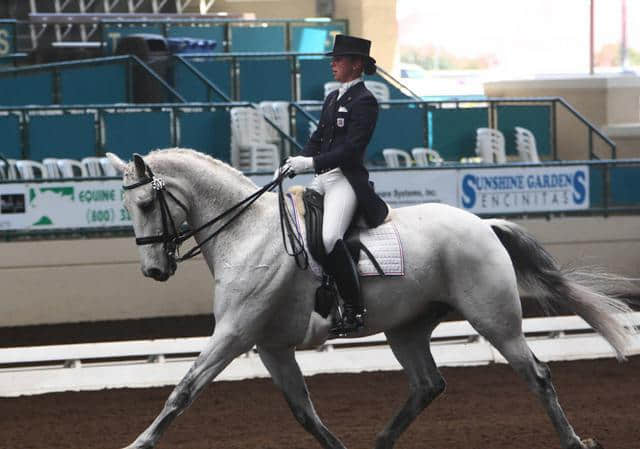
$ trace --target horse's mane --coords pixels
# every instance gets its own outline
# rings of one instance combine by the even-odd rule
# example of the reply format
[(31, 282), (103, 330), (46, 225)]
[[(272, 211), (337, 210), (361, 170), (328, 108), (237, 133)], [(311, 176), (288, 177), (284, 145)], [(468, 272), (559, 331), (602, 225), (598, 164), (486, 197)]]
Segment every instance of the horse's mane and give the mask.
[(159, 149), (153, 150), (145, 157), (145, 161), (153, 168), (157, 168), (160, 171), (169, 170), (175, 167), (167, 167), (168, 161), (175, 160), (174, 156), (178, 157), (178, 161), (183, 161), (186, 159), (191, 159), (196, 163), (195, 168), (203, 173), (193, 173), (194, 176), (203, 175), (211, 176), (216, 175), (219, 177), (222, 174), (233, 178), (233, 181), (239, 183), (248, 188), (253, 189), (257, 187), (253, 181), (247, 177), (240, 171), (228, 164), (209, 155), (191, 149), (177, 148)]

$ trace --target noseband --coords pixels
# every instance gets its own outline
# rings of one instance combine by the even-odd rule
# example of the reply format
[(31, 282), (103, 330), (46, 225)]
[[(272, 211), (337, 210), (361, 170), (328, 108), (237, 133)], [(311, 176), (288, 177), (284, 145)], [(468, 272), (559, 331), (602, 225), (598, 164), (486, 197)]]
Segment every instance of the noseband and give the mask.
[[(282, 191), (282, 181), (287, 176), (293, 176), (290, 169), (281, 170), (276, 178), (252, 194), (194, 230), (179, 231), (170, 212), (165, 194), (178, 204), (188, 216), (188, 211), (185, 205), (168, 190), (163, 179), (154, 175), (150, 167), (145, 164), (145, 177), (135, 183), (128, 185), (123, 185), (123, 190), (131, 190), (149, 184), (157, 193), (161, 211), (163, 231), (160, 235), (140, 237), (136, 237), (136, 245), (145, 245), (162, 243), (167, 256), (173, 263), (178, 263), (196, 256), (202, 252), (202, 247), (228, 226), (254, 202), (267, 191), (271, 191), (277, 186), (279, 190), (280, 221), (283, 243), (287, 253), (295, 258), (297, 265), (304, 269), (308, 266), (307, 255), (304, 246), (293, 229), (287, 209), (284, 203), (284, 197)], [(182, 256), (176, 256), (182, 243), (199, 232), (221, 220), (235, 211), (237, 211), (209, 235), (198, 244), (189, 250)], [(285, 228), (289, 239), (291, 251), (287, 247), (285, 236)]]
[(155, 176), (148, 164), (146, 167), (146, 176), (142, 179), (134, 184), (123, 186), (123, 190), (131, 190), (151, 183), (152, 189), (157, 192), (161, 212), (162, 224), (163, 229), (161, 234), (152, 236), (136, 237), (136, 245), (147, 245), (157, 243), (162, 243), (166, 252), (170, 259), (175, 260), (177, 251), (181, 243), (185, 240), (184, 236), (187, 232), (180, 232), (177, 227), (169, 209), (165, 193), (174, 201), (188, 214), (186, 206), (174, 195), (166, 189), (166, 185), (163, 179)]

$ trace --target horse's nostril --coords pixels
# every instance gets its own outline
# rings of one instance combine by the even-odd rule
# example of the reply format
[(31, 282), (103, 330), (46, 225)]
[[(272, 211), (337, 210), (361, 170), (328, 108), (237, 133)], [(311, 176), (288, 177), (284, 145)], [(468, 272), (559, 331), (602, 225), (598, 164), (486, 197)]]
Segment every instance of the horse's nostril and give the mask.
[(156, 268), (149, 268), (145, 270), (143, 270), (143, 272), (145, 275), (146, 276), (154, 278), (160, 277), (162, 273), (160, 269)]

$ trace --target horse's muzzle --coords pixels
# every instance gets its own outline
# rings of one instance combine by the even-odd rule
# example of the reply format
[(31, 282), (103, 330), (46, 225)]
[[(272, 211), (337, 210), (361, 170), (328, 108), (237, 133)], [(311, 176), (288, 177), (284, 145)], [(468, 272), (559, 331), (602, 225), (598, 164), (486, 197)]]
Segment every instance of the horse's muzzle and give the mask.
[(177, 268), (177, 264), (173, 259), (169, 263), (170, 265), (168, 270), (163, 270), (159, 268), (154, 267), (146, 269), (142, 269), (144, 276), (153, 278), (154, 280), (163, 282), (169, 279), (175, 272)]

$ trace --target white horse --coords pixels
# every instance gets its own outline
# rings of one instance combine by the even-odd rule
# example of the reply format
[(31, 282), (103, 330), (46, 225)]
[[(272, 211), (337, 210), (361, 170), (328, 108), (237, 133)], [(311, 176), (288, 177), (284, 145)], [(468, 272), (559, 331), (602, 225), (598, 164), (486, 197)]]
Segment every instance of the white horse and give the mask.
[[(523, 337), (521, 305), (517, 283), (533, 292), (543, 302), (572, 309), (607, 339), (622, 359), (631, 330), (618, 320), (618, 313), (631, 310), (624, 303), (558, 269), (553, 259), (534, 239), (515, 224), (501, 220), (483, 220), (463, 210), (439, 204), (426, 204), (392, 211), (392, 217), (404, 246), (405, 276), (391, 278), (369, 277), (362, 280), (362, 291), (368, 314), (362, 336), (383, 331), (393, 352), (409, 377), (409, 398), (376, 438), (376, 449), (392, 448), (403, 431), (446, 387), (430, 352), (430, 334), (450, 309), (457, 309), (481, 335), (494, 345), (539, 398), (555, 428), (563, 449), (582, 449), (602, 447), (592, 439), (581, 440), (568, 421), (558, 401), (547, 366), (534, 356)], [(256, 346), (261, 359), (285, 397), (296, 419), (325, 448), (345, 448), (341, 441), (326, 428), (315, 411), (294, 355), (296, 348), (325, 341), (330, 323), (314, 312), (314, 296), (318, 283), (310, 271), (300, 270), (284, 250), (280, 232), (277, 196), (267, 192), (221, 233), (203, 245), (202, 252), (216, 283), (214, 300), (215, 330), (207, 345), (169, 397), (157, 418), (128, 448), (153, 448), (168, 426), (233, 359)], [(185, 223), (195, 229), (257, 190), (256, 185), (234, 168), (203, 154), (183, 149), (169, 149), (152, 152), (144, 158), (137, 155), (129, 165), (113, 154), (108, 155), (113, 165), (124, 172), (125, 204), (133, 220), (144, 275), (163, 282), (177, 270), (171, 249), (166, 247), (159, 236), (167, 231), (167, 223)], [(201, 230), (194, 238), (201, 243), (212, 230)]]

